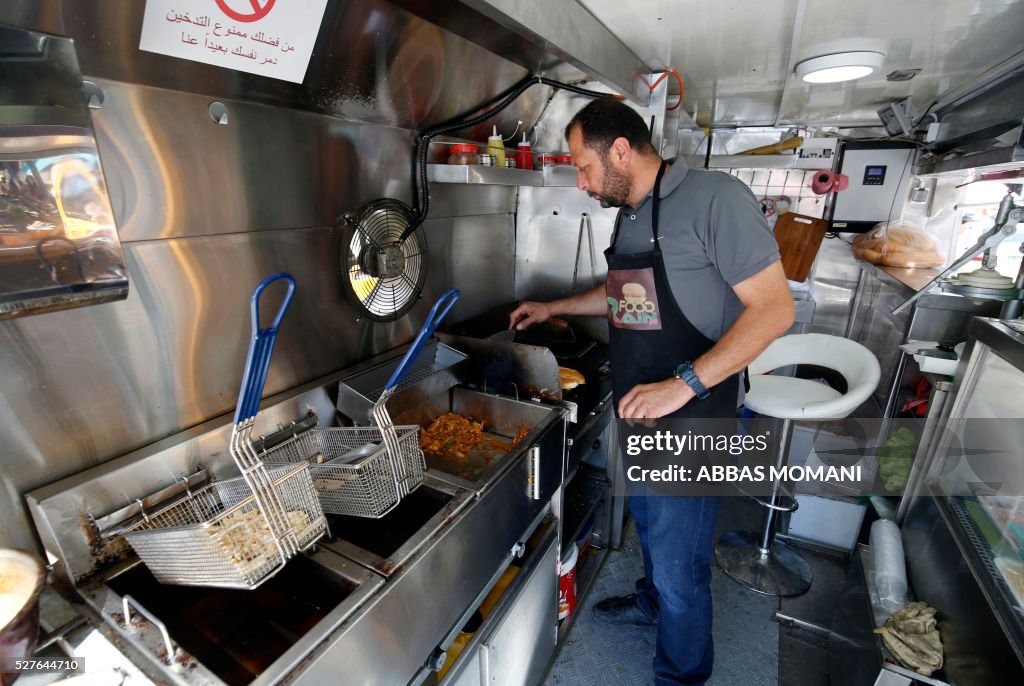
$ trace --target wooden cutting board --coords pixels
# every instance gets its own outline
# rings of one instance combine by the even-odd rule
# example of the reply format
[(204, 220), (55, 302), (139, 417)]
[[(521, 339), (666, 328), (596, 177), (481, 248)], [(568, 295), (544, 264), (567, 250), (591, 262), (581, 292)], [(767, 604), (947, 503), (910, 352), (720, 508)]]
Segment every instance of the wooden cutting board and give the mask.
[(824, 219), (788, 212), (778, 216), (774, 232), (780, 251), (782, 263), (787, 279), (799, 282), (803, 282), (808, 278), (812, 265), (828, 227), (828, 223)]

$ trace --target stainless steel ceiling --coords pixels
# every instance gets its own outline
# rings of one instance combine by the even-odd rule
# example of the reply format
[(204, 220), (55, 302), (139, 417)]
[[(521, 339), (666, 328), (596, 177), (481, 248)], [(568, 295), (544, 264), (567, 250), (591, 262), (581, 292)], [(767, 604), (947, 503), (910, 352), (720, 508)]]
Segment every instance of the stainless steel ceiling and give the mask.
[[(580, 0), (594, 15), (653, 68), (673, 66), (685, 77), (684, 108), (703, 126), (760, 126), (792, 123), (847, 126), (878, 125), (877, 108), (910, 94), (920, 111), (938, 96), (962, 85), (988, 67), (1020, 51), (1024, 36), (1024, 3), (1019, 0), (778, 0), (709, 2), (693, 0)], [(887, 57), (881, 74), (845, 84), (808, 85), (790, 76), (797, 61), (832, 50), (827, 42), (840, 49), (855, 49), (864, 42), (880, 42)], [(921, 68), (921, 73), (909, 82), (886, 82), (885, 75), (895, 69)]]

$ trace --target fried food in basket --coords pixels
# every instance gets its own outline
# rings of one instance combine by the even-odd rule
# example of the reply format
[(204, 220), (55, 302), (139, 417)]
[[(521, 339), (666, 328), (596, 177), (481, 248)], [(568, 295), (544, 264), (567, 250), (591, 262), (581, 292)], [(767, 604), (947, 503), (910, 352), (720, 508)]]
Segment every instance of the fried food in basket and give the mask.
[[(247, 510), (232, 512), (209, 528), (210, 535), (216, 537), (219, 545), (223, 547), (234, 563), (239, 564), (253, 561), (267, 553), (278, 554), (274, 538), (265, 520), (257, 507), (253, 506)], [(289, 510), (286, 514), (288, 523), (298, 535), (309, 523), (309, 516), (303, 510)]]
[(420, 447), (425, 452), (450, 458), (464, 459), (467, 453), (475, 448), (484, 439), (483, 428), (483, 422), (475, 422), (457, 413), (449, 412), (436, 417), (427, 428), (421, 429), (420, 436)]

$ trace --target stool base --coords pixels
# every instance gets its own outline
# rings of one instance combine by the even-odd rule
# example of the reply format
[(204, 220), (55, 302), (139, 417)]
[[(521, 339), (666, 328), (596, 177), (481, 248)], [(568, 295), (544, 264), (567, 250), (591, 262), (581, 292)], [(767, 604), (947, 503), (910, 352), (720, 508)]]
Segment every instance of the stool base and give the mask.
[(758, 533), (746, 531), (735, 531), (724, 534), (715, 545), (714, 552), (717, 563), (728, 576), (743, 585), (757, 592), (767, 595), (785, 597), (801, 595), (811, 587), (812, 573), (809, 563), (795, 550), (782, 542), (772, 542), (768, 555), (763, 555), (760, 549), (761, 538)]

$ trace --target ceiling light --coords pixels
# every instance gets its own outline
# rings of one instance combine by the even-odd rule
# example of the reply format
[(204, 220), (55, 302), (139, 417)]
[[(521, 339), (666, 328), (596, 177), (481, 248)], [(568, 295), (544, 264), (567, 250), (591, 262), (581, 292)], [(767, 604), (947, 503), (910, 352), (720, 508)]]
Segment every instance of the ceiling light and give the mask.
[(882, 66), (884, 56), (881, 52), (867, 51), (854, 51), (837, 53), (816, 57), (799, 62), (795, 69), (796, 76), (808, 83), (834, 83), (862, 78), (880, 70)]

